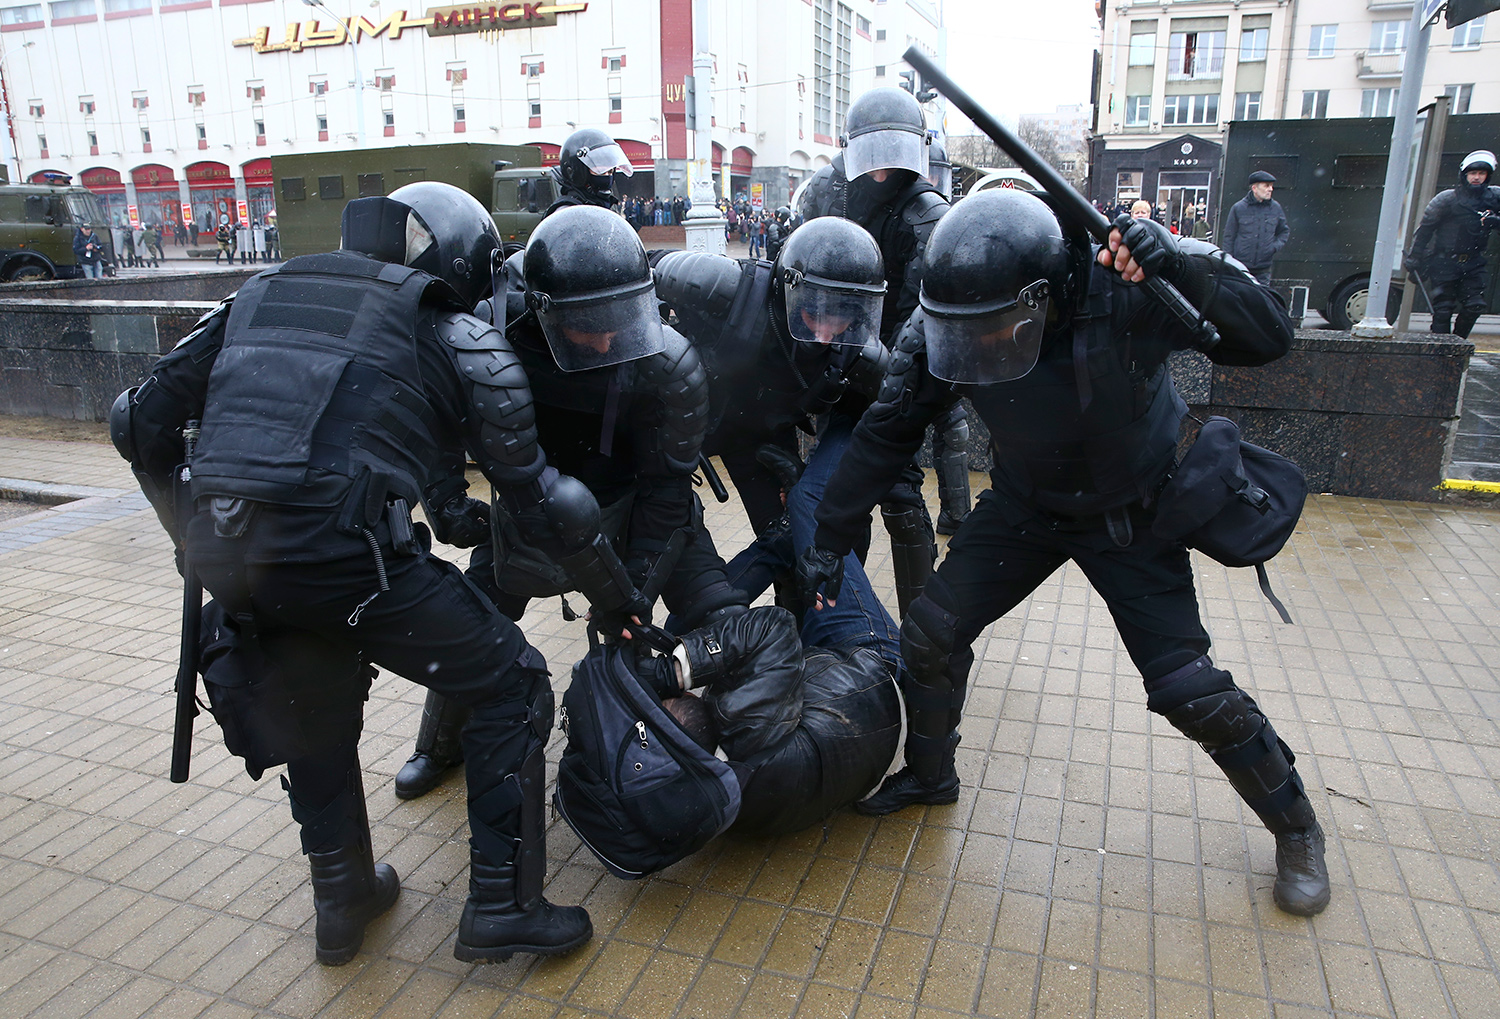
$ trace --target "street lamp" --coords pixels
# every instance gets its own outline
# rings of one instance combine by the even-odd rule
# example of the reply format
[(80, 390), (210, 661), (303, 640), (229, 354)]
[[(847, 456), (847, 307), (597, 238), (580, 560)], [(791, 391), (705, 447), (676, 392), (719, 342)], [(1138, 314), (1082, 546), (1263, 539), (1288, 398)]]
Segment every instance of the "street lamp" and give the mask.
[[(15, 143), (13, 119), (13, 113), (4, 72), (4, 59), (12, 50), (7, 49), (0, 53), (0, 104), (3, 108), (5, 123), (2, 133), (4, 149), (3, 160), (8, 169), (11, 163), (15, 163), (16, 183), (20, 183), (21, 173), (18, 148)], [(19, 49), (25, 49), (35, 46), (35, 41), (28, 41), (20, 44)]]
[(355, 45), (354, 31), (349, 22), (332, 12), (322, 0), (301, 0), (305, 5), (322, 11), (332, 18), (344, 28), (351, 50), (355, 80), (355, 92), (357, 135), (358, 144), (362, 149), (366, 144), (363, 102), (363, 80), (359, 66), (357, 45)]

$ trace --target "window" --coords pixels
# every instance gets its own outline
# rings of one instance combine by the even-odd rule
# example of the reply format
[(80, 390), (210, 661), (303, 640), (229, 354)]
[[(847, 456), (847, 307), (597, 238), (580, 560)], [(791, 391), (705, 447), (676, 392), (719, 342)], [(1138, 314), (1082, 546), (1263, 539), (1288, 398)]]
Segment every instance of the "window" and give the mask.
[(1459, 84), (1445, 86), (1445, 93), (1451, 100), (1450, 114), (1467, 114), (1470, 110), (1473, 88), (1473, 84)]
[(104, 0), (104, 9), (106, 14), (110, 14), (130, 12), (149, 12), (153, 9), (151, 0)]
[(814, 21), (814, 138), (822, 136), (828, 145), (840, 133), (849, 104), (849, 86), (851, 63), (852, 9), (834, 0), (815, 0)]
[(43, 117), (45, 113), (43, 100), (38, 99), (33, 99), (28, 102), (28, 115), (34, 118), (39, 118)]
[(609, 113), (614, 114), (622, 114), (622, 100), (620, 96), (611, 96), (609, 99)]
[(1211, 94), (1168, 96), (1164, 102), (1162, 124), (1217, 124), (1219, 94)]
[(1323, 119), (1327, 118), (1329, 90), (1302, 91), (1302, 110), (1300, 116), (1304, 119)]
[(1136, 96), (1127, 96), (1125, 103), (1125, 124), (1131, 126), (1143, 125), (1148, 123), (1150, 115), (1151, 99), (1150, 95), (1140, 95)]
[(467, 71), (465, 62), (451, 62), (446, 65), (446, 79), (456, 89), (461, 88), (467, 80)]
[[(98, 145), (98, 140), (97, 131), (90, 130), (86, 132), (88, 145), (89, 145), (91, 149), (97, 149)], [(95, 152), (91, 154), (98, 154)]]
[(623, 66), (623, 56), (615, 55), (609, 57), (607, 63), (607, 70), (611, 72), (619, 72)]
[(304, 200), (306, 196), (304, 178), (300, 177), (286, 177), (281, 179), (281, 192), (283, 200), (296, 201)]
[[(329, 129), (329, 123), (326, 113), (319, 113), (316, 117), (317, 129), (321, 135), (326, 135)], [(320, 140), (327, 140), (325, 138)]]
[(1130, 38), (1129, 61), (1129, 66), (1153, 66), (1155, 61), (1156, 36), (1155, 32), (1133, 33)]
[(876, 41), (886, 41), (886, 29), (880, 29), (876, 31)]
[(206, 126), (200, 123), (196, 125), (196, 137), (199, 142), (206, 142)]
[(37, 137), (41, 156), (46, 158), (49, 154), (49, 149), (47, 135), (39, 133)]
[(529, 103), (529, 117), (534, 118), (540, 118), (542, 114), (541, 111), (541, 101), (538, 99), (532, 99)]
[(874, 72), (875, 77), (884, 77), (886, 74), (886, 69), (885, 65), (876, 65)]
[(861, 16), (856, 16), (856, 33), (866, 38), (870, 38), (870, 33), (871, 25), (868, 19)]
[(1404, 21), (1385, 21), (1372, 23), (1369, 50), (1370, 54), (1392, 54), (1403, 52), (1406, 47), (1406, 30), (1409, 22)]
[(358, 197), (362, 198), (383, 196), (385, 192), (382, 173), (371, 173), (359, 174), (357, 178)]
[(148, 151), (151, 144), (151, 133), (149, 127), (142, 127), (140, 130), (142, 144), (146, 151)]
[(343, 199), (344, 193), (342, 175), (333, 175), (331, 176), (319, 176), (318, 181), (318, 196), (324, 200)]
[(1117, 201), (1138, 199), (1141, 193), (1143, 170), (1124, 170), (1117, 173), (1116, 195)]
[(205, 102), (205, 89), (201, 86), (195, 85), (188, 87), (187, 94), (187, 98), (190, 105), (194, 107), (202, 107)]
[(1238, 121), (1251, 121), (1260, 119), (1260, 113), (1262, 92), (1244, 92), (1236, 93), (1234, 119)]
[(328, 90), (328, 83), (326, 75), (315, 75), (309, 77), (309, 92), (316, 97), (325, 95)]
[(1172, 33), (1169, 38), (1167, 78), (1177, 80), (1215, 78), (1222, 77), (1226, 33), (1222, 31), (1204, 32)]
[(1309, 58), (1333, 58), (1335, 53), (1337, 31), (1338, 25), (1311, 25), (1308, 54)]
[(526, 77), (535, 78), (540, 77), (543, 72), (543, 63), (539, 60), (530, 60), (523, 62), (523, 72)]
[(80, 112), (87, 116), (93, 116), (96, 111), (96, 102), (92, 96), (80, 96), (80, 100), (79, 104)]
[(256, 119), (253, 121), (254, 133), (258, 139), (263, 139), (266, 134), (265, 123), (263, 119)]
[(263, 102), (265, 95), (265, 88), (262, 80), (258, 80), (247, 81), (246, 91), (247, 97), (251, 99), (253, 103), (258, 103)]
[(149, 96), (143, 91), (132, 92), (132, 107), (138, 111), (145, 111), (149, 106)]
[(1267, 57), (1269, 36), (1269, 28), (1261, 27), (1243, 30), (1241, 37), (1239, 61), (1244, 62), (1254, 62), (1265, 61)]
[(374, 79), (374, 83), (377, 89), (383, 92), (390, 92), (394, 90), (396, 81), (394, 69), (389, 68), (375, 70)]
[(466, 108), (461, 104), (454, 105), (454, 119), (455, 123), (466, 123)]
[(1368, 89), (1362, 90), (1361, 107), (1360, 117), (1387, 117), (1393, 115), (1394, 103), (1400, 89), (1393, 88)]
[(51, 18), (55, 21), (65, 19), (97, 17), (97, 10), (95, 0), (54, 0), (49, 6)]
[(0, 25), (39, 24), (43, 22), (42, 6), (37, 4), (0, 9)]
[(1451, 49), (1455, 51), (1466, 50), (1478, 50), (1481, 44), (1486, 17), (1482, 15), (1456, 28), (1455, 27)]

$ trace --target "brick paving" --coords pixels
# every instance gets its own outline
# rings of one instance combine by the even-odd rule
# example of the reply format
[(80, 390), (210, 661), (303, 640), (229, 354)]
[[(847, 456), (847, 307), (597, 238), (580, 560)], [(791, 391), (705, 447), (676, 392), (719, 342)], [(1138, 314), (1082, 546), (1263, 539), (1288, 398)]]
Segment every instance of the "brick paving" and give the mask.
[[(0, 438), (0, 490), (72, 489), (73, 501), (0, 522), (0, 1017), (373, 1017), (785, 1016), (932, 1019), (943, 1016), (1500, 1017), (1500, 680), (1500, 514), (1492, 509), (1314, 497), (1291, 544), (1269, 571), (1298, 625), (1280, 625), (1252, 577), (1200, 559), (1200, 594), (1219, 660), (1258, 698), (1292, 747), (1328, 832), (1334, 903), (1313, 921), (1283, 915), (1270, 903), (1274, 845), (1203, 753), (1145, 710), (1143, 694), (1103, 605), (1073, 568), (1063, 570), (982, 638), (958, 763), (965, 788), (959, 804), (870, 820), (844, 811), (823, 826), (773, 840), (725, 839), (655, 878), (632, 884), (610, 878), (561, 823), (551, 826), (549, 896), (590, 908), (597, 936), (568, 958), (470, 968), (451, 957), (468, 859), (461, 778), (410, 804), (395, 800), (391, 783), (416, 733), (421, 691), (384, 673), (372, 691), (362, 749), (375, 848), (401, 872), (404, 892), (351, 965), (331, 970), (313, 963), (311, 891), (284, 795), (272, 776), (253, 784), (200, 717), (190, 783), (170, 785), (167, 768), (180, 591), (165, 536), (107, 444)], [(563, 683), (584, 638), (546, 602), (523, 622)], [(726, 549), (748, 536), (736, 507), (710, 507), (711, 526)], [(883, 537), (870, 557), (884, 594), (891, 591)]]

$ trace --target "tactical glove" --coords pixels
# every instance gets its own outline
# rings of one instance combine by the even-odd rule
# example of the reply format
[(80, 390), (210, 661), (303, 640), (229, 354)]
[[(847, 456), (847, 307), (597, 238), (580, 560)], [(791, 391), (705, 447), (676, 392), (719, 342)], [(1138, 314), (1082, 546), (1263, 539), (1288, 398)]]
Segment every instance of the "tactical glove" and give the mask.
[(1403, 270), (1409, 274), (1420, 274), (1423, 270), (1423, 264), (1420, 257), (1412, 253), (1407, 253), (1403, 259), (1402, 266)]
[(440, 506), (434, 506), (431, 522), (437, 541), (459, 548), (471, 548), (484, 542), (489, 538), (490, 508), (487, 502), (461, 495)]
[(818, 601), (820, 588), (824, 599), (830, 604), (835, 603), (841, 591), (844, 570), (843, 557), (827, 549), (812, 545), (806, 549), (796, 563), (795, 572), (795, 582), (800, 603), (807, 607), (820, 607)]
[(1135, 219), (1123, 214), (1115, 220), (1114, 227), (1121, 233), (1121, 244), (1129, 250), (1130, 256), (1147, 274), (1174, 283), (1178, 282), (1186, 265), (1186, 258), (1179, 249), (1176, 238), (1163, 226), (1148, 218)]

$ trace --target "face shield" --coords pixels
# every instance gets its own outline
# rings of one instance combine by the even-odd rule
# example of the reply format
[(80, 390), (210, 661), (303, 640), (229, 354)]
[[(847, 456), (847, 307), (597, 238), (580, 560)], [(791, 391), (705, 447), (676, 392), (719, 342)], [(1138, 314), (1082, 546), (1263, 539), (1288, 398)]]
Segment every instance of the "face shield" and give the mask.
[(876, 169), (909, 169), (924, 178), (928, 172), (928, 141), (925, 132), (918, 128), (901, 125), (891, 125), (848, 137), (844, 153), (845, 175), (851, 181)]
[(633, 168), (620, 145), (613, 142), (606, 145), (593, 146), (580, 151), (576, 157), (593, 176), (609, 178), (616, 170), (628, 177), (633, 175)]
[(952, 197), (952, 168), (950, 164), (931, 162), (929, 166), (928, 181), (946, 197)]
[(802, 275), (791, 269), (784, 289), (787, 324), (790, 335), (797, 341), (819, 346), (833, 345), (863, 347), (879, 333), (886, 287), (884, 283), (874, 284), (859, 284)]
[(1026, 375), (1036, 364), (1046, 326), (1050, 291), (1048, 281), (1040, 280), (1024, 288), (1016, 300), (982, 305), (950, 305), (929, 301), (924, 294), (922, 300), (929, 369), (934, 377), (954, 383), (983, 385), (1013, 381)]
[(665, 347), (653, 279), (649, 279), (614, 291), (590, 294), (585, 297), (552, 300), (545, 294), (529, 291), (526, 302), (535, 311), (557, 366), (565, 372), (583, 371), (622, 363), (660, 353)]

